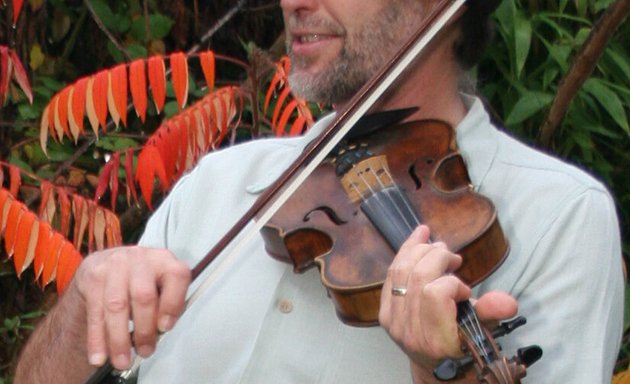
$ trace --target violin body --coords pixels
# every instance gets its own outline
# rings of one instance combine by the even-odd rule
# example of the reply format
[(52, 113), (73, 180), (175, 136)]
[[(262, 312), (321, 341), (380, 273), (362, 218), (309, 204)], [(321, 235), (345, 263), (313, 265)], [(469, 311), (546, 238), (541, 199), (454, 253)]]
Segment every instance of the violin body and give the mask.
[[(319, 268), (322, 282), (329, 292), (341, 320), (350, 325), (373, 325), (377, 324), (381, 288), (399, 244), (389, 244), (365, 212), (365, 202), (342, 187), (337, 159), (333, 157), (319, 166), (267, 224), (262, 231), (267, 252), (276, 259), (293, 264), (297, 273), (315, 265)], [(425, 120), (402, 123), (355, 138), (345, 145), (349, 148), (362, 146), (375, 155), (385, 158), (391, 169), (390, 176), (406, 197), (422, 223), (431, 228), (432, 240), (446, 243), (450, 249), (463, 257), (463, 264), (456, 274), (469, 285), (474, 285), (486, 278), (499, 266), (508, 253), (508, 244), (499, 224), (494, 206), (490, 200), (474, 192), (463, 159), (456, 151), (454, 129), (442, 121)], [(364, 169), (361, 177), (368, 179), (371, 171), (377, 177), (382, 170)]]

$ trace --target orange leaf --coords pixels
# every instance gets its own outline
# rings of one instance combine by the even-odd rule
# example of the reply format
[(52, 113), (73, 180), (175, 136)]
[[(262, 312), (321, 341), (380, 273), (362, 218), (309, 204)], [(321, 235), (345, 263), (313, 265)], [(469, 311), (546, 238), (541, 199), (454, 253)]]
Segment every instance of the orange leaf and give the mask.
[(158, 113), (162, 110), (165, 102), (166, 93), (165, 76), (165, 68), (163, 58), (162, 56), (153, 56), (147, 60), (148, 68), (148, 76), (154, 102)]
[(294, 121), (290, 129), (289, 134), (291, 136), (296, 136), (301, 134), (304, 128), (305, 123), (307, 119), (302, 115), (300, 113)]
[(100, 125), (104, 132), (106, 130), (107, 112), (108, 107), (107, 102), (109, 79), (109, 71), (105, 70), (96, 74), (94, 77), (92, 92), (92, 99), (94, 111)]
[(66, 87), (59, 93), (59, 97), (56, 99), (56, 103), (54, 109), (54, 123), (58, 136), (61, 138), (64, 134), (70, 138), (71, 137), (68, 124), (68, 103), (71, 87)]
[(200, 63), (204, 76), (210, 92), (214, 91), (215, 77), (215, 57), (213, 51), (204, 51), (199, 55)]
[(263, 111), (266, 115), (271, 100), (276, 90), (276, 89), (282, 80), (282, 77), (276, 72), (271, 81), (266, 93), (265, 98), (264, 104)]
[(68, 113), (68, 120), (71, 132), (73, 136), (76, 145), (79, 134), (84, 133), (84, 125), (83, 125), (86, 103), (86, 97), (88, 78), (82, 78), (75, 84), (69, 98), (68, 105), (69, 110)]
[(39, 224), (36, 220), (36, 215), (29, 211), (25, 211), (22, 216), (18, 225), (13, 258), (14, 264), (18, 277), (20, 277), (22, 273), (32, 262), (35, 254), (35, 247), (37, 240), (39, 229)]
[(147, 88), (145, 66), (145, 62), (143, 59), (139, 59), (132, 62), (129, 69), (129, 75), (130, 89), (135, 110), (138, 116), (144, 124), (146, 118), (147, 102)]
[(6, 226), (9, 211), (13, 203), (14, 199), (12, 195), (6, 189), (2, 188), (0, 190), (0, 220), (1, 218), (0, 232), (4, 233)]
[(125, 64), (120, 64), (112, 69), (109, 73), (108, 105), (112, 117), (117, 127), (120, 120), (126, 127), (127, 119), (128, 89), (127, 82), (127, 72)]
[(48, 180), (42, 180), (40, 187), (40, 204), (38, 213), (41, 218), (49, 222), (53, 220), (54, 215), (56, 211), (56, 207), (54, 201), (54, 193), (53, 186)]
[(13, 0), (13, 27), (15, 28), (19, 16), (23, 5), (23, 0)]
[(63, 294), (63, 293), (71, 281), (82, 260), (80, 253), (69, 243), (65, 241), (60, 251), (56, 277), (56, 285), (58, 294)]
[(285, 133), (285, 129), (289, 119), (291, 115), (297, 106), (297, 100), (291, 100), (287, 105), (282, 114), (274, 131), (275, 131), (276, 136), (281, 136)]
[(275, 128), (277, 124), (279, 116), (281, 115), (282, 108), (285, 101), (288, 97), (290, 92), (290, 90), (288, 87), (284, 87), (278, 96), (274, 110), (271, 125)]
[(152, 196), (154, 183), (156, 176), (157, 176), (163, 186), (167, 185), (168, 183), (165, 170), (159, 153), (154, 146), (148, 145), (150, 146), (145, 146), (138, 156), (138, 162), (136, 172), (136, 179), (140, 187), (141, 193), (149, 208), (152, 209)]
[(96, 111), (95, 102), (93, 98), (95, 77), (93, 76), (88, 79), (87, 83), (86, 92), (86, 113), (91, 126), (92, 130), (97, 138), (99, 132), (98, 128), (99, 124), (99, 119)]
[(94, 223), (92, 233), (96, 246), (96, 250), (101, 250), (105, 248), (105, 231), (106, 225), (105, 212), (100, 206), (95, 206), (92, 219)]
[(48, 250), (48, 255), (45, 256), (44, 267), (41, 276), (41, 280), (42, 288), (46, 286), (55, 279), (61, 247), (64, 245), (65, 240), (63, 236), (57, 232), (53, 232), (52, 236), (50, 239)]
[(122, 245), (121, 229), (119, 221), (117, 216), (113, 212), (109, 211), (105, 211), (106, 231), (107, 247), (109, 248)]
[(181, 52), (177, 52), (170, 55), (171, 75), (173, 86), (176, 98), (180, 111), (184, 108), (187, 102), (189, 83), (187, 62), (185, 54)]
[(13, 255), (15, 243), (18, 231), (18, 226), (21, 218), (23, 214), (26, 210), (23, 205), (13, 200), (7, 216), (4, 236), (5, 248), (6, 252), (9, 258)]
[(80, 250), (86, 229), (88, 225), (89, 217), (88, 208), (87, 204), (85, 200), (81, 195), (73, 194), (72, 206), (74, 219), (75, 220), (73, 237), (74, 243), (74, 247)]
[(13, 165), (9, 165), (10, 183), (10, 191), (13, 196), (13, 197), (17, 197), (19, 189), (21, 185), (22, 180), (21, 177), (21, 171), (18, 167)]
[[(49, 127), (49, 110), (51, 106), (47, 105), (42, 113), (42, 117), (40, 123), (40, 145), (45, 155), (48, 156), (47, 151), (47, 146)], [(51, 133), (52, 135), (52, 130)]]
[(35, 249), (34, 268), (35, 278), (39, 279), (43, 271), (45, 262), (50, 252), (49, 248), (52, 235), (52, 229), (49, 224), (43, 221), (38, 222), (39, 228), (37, 242)]
[(33, 96), (32, 91), (26, 70), (24, 68), (21, 61), (14, 50), (10, 48), (9, 52), (12, 63), (13, 71), (13, 77), (28, 99), (30, 104), (34, 103), (33, 102)]

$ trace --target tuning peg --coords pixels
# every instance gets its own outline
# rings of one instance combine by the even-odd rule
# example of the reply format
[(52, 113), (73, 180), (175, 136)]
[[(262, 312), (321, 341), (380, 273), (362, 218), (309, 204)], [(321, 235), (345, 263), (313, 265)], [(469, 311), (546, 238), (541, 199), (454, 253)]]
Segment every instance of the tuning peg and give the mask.
[(473, 358), (469, 356), (467, 356), (457, 359), (444, 359), (433, 371), (434, 377), (441, 381), (445, 381), (452, 380), (456, 378), (461, 368), (470, 364), (473, 363)]
[(524, 347), (517, 349), (517, 359), (520, 363), (525, 365), (527, 368), (536, 362), (542, 357), (543, 353), (542, 348), (536, 345)]
[(498, 338), (510, 333), (521, 326), (526, 324), (527, 321), (525, 317), (519, 316), (512, 320), (500, 323), (492, 332), (492, 336), (495, 338)]

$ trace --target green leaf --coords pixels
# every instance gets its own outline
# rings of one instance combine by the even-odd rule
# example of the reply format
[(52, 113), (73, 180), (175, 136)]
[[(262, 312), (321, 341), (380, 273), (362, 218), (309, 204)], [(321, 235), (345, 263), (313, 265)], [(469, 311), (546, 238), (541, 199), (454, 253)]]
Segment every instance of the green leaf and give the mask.
[(553, 96), (545, 93), (537, 92), (525, 92), (515, 104), (505, 120), (505, 125), (514, 125), (522, 122), (549, 105), (553, 99)]
[(532, 30), (531, 21), (527, 18), (523, 12), (517, 12), (515, 20), (515, 33), (514, 37), (515, 49), (515, 65), (517, 78), (520, 78), (528, 56), (532, 37)]
[(618, 125), (622, 127), (627, 134), (630, 135), (630, 128), (623, 104), (617, 94), (609, 88), (605, 82), (597, 78), (589, 78), (584, 84), (584, 89), (590, 94), (598, 100), (601, 105), (608, 113)]
[[(149, 27), (152, 39), (162, 39), (169, 34), (174, 23), (174, 21), (168, 17), (160, 14), (149, 15)], [(138, 18), (132, 22), (131, 32), (134, 37), (140, 41), (146, 41), (145, 18)]]

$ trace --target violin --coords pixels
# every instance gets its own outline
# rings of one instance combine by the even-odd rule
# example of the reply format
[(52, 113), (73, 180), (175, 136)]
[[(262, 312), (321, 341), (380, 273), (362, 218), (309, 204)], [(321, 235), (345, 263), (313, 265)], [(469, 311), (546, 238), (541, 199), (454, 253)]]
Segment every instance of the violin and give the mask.
[[(267, 252), (276, 259), (292, 264), (297, 273), (314, 266), (318, 266), (322, 283), (329, 293), (339, 318), (346, 324), (357, 326), (377, 325), (381, 290), (390, 264), (403, 242), (420, 223), (431, 227), (432, 240), (446, 243), (451, 250), (461, 255), (464, 261), (455, 274), (468, 285), (474, 286), (495, 271), (507, 257), (509, 245), (497, 220), (496, 209), (490, 200), (474, 191), (462, 158), (456, 150), (454, 129), (446, 123), (434, 120), (413, 121), (380, 128), (389, 119), (398, 119), (412, 110), (382, 112), (375, 116), (366, 116), (351, 133), (351, 139), (343, 141), (297, 190), (261, 231)], [(540, 358), (542, 350), (536, 346), (520, 349), (517, 357), (509, 360), (502, 356), (493, 337), (508, 333), (526, 321), (521, 317), (501, 325), (494, 334), (483, 328), (470, 302), (458, 303), (458, 321), (463, 348), (469, 355), (468, 359), (456, 363), (452, 360), (445, 361), (434, 372), (436, 377), (444, 380), (458, 377), (460, 368), (474, 361), (477, 365), (479, 383), (518, 383), (526, 373), (526, 367)], [(377, 120), (377, 127), (363, 127), (371, 123), (369, 119)], [(355, 129), (360, 132), (368, 130), (370, 134), (356, 135)]]
[[(339, 316), (349, 323), (369, 325), (376, 322), (379, 290), (378, 286), (383, 280), (380, 274), (387, 261), (375, 261), (382, 268), (372, 268), (371, 262), (351, 264), (353, 252), (343, 252), (342, 263), (346, 263), (346, 271), (373, 270), (372, 275), (368, 272), (368, 285), (346, 289), (344, 280), (334, 280), (342, 276), (343, 265), (321, 262), (308, 251), (300, 256), (301, 252), (286, 252), (285, 237), (277, 234), (284, 231), (279, 220), (263, 229), (277, 213), (281, 218), (284, 205), (309, 178), (313, 172), (320, 172), (320, 166), (335, 149), (335, 162), (342, 163), (346, 161), (345, 151), (358, 155), (358, 174), (348, 176), (345, 182), (350, 189), (354, 189), (353, 176), (363, 177), (365, 168), (378, 168), (379, 179), (386, 187), (378, 189), (376, 194), (364, 191), (344, 192), (343, 200), (364, 196), (375, 211), (373, 217), (379, 216), (377, 204), (378, 196), (386, 195), (394, 201), (401, 200), (410, 207), (403, 216), (412, 220), (429, 223), (435, 240), (443, 241), (459, 253), (472, 255), (466, 260), (487, 258), (489, 262), (460, 269), (460, 277), (472, 285), (489, 275), (500, 263), (508, 249), (489, 200), (467, 194), (451, 193), (459, 189), (469, 189), (461, 158), (454, 153), (441, 157), (435, 154), (400, 160), (404, 164), (415, 164), (411, 169), (398, 166), (397, 154), (368, 143), (365, 153), (353, 151), (352, 144), (343, 150), (338, 144), (421, 53), (439, 31), (457, 15), (465, 5), (466, 0), (440, 0), (416, 32), (392, 59), (338, 112), (335, 121), (315, 139), (279, 178), (263, 192), (250, 208), (224, 235), (192, 270), (192, 280), (197, 280), (204, 270), (238, 237), (239, 241), (223, 259), (228, 260), (239, 252), (245, 243), (257, 235), (275, 227), (275, 239), (267, 242), (267, 248), (274, 257), (294, 262), (289, 253), (302, 260), (298, 269), (305, 268), (314, 263), (323, 266), (323, 270), (329, 271), (331, 288), (341, 281), (340, 288), (332, 294)], [(526, 366), (541, 356), (540, 348), (527, 349), (511, 360), (504, 358), (493, 338), (508, 333), (517, 326), (523, 324), (522, 320), (504, 324), (491, 332), (476, 326), (479, 322), (470, 303), (463, 303), (457, 307), (462, 348), (467, 354), (463, 359), (447, 360), (436, 369), (435, 376), (445, 380), (457, 377), (460, 368), (474, 362), (477, 367), (479, 381), (489, 383), (517, 383), (524, 374)], [(467, 238), (446, 227), (440, 227), (439, 220), (434, 218), (438, 210), (432, 209), (425, 203), (417, 205), (421, 200), (405, 196), (422, 184), (422, 180), (432, 180), (433, 184), (455, 199), (468, 200), (485, 214), (485, 219), (478, 219), (473, 215), (462, 215), (458, 220), (471, 220), (479, 235)], [(389, 255), (399, 245), (400, 239), (409, 236), (409, 227), (394, 231), (396, 235), (392, 237), (388, 233), (388, 225), (376, 220), (369, 222), (365, 220), (356, 230), (371, 232), (375, 227), (388, 245), (381, 246)], [(137, 372), (141, 360), (136, 360), (131, 369), (112, 375), (113, 367), (108, 362), (89, 378), (86, 383), (125, 382)], [(212, 284), (211, 278), (201, 282), (186, 301), (186, 308), (190, 307)], [(339, 216), (324, 208), (309, 211), (308, 219), (323, 215), (331, 221), (347, 217), (345, 213)], [(439, 177), (428, 177), (423, 173), (431, 168), (429, 162), (441, 162)], [(322, 239), (325, 246), (320, 249), (330, 249), (332, 239), (320, 234), (312, 237)], [(452, 133), (447, 133), (447, 147), (452, 148)], [(384, 154), (381, 158), (372, 155), (380, 152)], [(388, 174), (384, 179), (379, 176)]]

